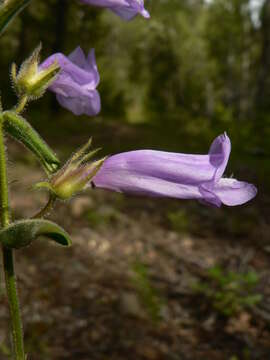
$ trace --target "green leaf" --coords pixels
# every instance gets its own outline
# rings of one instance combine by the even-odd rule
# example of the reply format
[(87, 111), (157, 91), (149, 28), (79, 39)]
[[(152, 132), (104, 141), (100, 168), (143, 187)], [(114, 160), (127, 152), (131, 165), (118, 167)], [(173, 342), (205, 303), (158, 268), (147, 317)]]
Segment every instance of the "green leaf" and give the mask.
[(262, 294), (251, 294), (253, 295), (249, 295), (245, 298), (243, 298), (242, 303), (250, 307), (252, 307), (256, 305), (261, 302), (263, 298)]
[(23, 220), (16, 222), (5, 228), (0, 231), (0, 243), (7, 247), (12, 248), (21, 248), (27, 246), (35, 240), (40, 236), (44, 236), (54, 241), (59, 244), (65, 246), (71, 246), (71, 240), (69, 236), (65, 230), (58, 225), (53, 222), (47, 220), (41, 219), (30, 219), (28, 220)]
[(258, 284), (259, 280), (259, 278), (258, 274), (254, 271), (249, 271), (249, 272), (244, 275), (243, 274), (243, 279), (246, 283), (248, 286), (253, 287)]
[(13, 137), (17, 140), (23, 143), (39, 160), (44, 167), (47, 172), (52, 173), (58, 170), (60, 163), (55, 154), (41, 137), (23, 117), (17, 114), (13, 111), (6, 111), (3, 113), (4, 123), (4, 127), (5, 131), (9, 133)]
[(12, 19), (14, 19), (24, 8), (26, 6), (30, 3), (31, 0), (3, 0), (1, 1), (0, 2), (0, 36), (4, 32), (6, 28)]

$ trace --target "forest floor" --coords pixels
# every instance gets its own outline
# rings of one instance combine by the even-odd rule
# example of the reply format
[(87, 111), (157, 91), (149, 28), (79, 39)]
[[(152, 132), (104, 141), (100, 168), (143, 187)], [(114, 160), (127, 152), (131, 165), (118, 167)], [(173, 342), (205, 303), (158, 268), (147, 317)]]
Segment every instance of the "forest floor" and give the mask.
[[(27, 360), (110, 360), (270, 360), (270, 252), (269, 235), (270, 231), (269, 212), (270, 198), (257, 199), (243, 207), (214, 209), (191, 201), (162, 200), (129, 197), (93, 189), (67, 203), (58, 203), (50, 217), (64, 227), (72, 235), (73, 247), (63, 248), (43, 239), (24, 249), (16, 251), (16, 265), (28, 356)], [(20, 161), (15, 167), (11, 161), (9, 168), (11, 183), (11, 205), (16, 219), (34, 214), (46, 201), (46, 195), (32, 190), (31, 185), (44, 179), (44, 174), (34, 165)], [(2, 275), (0, 281), (0, 360), (9, 359), (7, 329), (9, 318)], [(20, 159), (21, 148), (13, 145), (10, 159)]]

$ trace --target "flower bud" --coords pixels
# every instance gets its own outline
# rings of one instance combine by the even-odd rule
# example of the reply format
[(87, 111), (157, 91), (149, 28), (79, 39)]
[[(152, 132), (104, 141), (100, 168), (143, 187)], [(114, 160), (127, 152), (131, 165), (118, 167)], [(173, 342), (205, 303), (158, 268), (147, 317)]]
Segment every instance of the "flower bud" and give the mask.
[(4, 121), (4, 128), (7, 133), (15, 139), (23, 144), (28, 149), (34, 154), (41, 163), (48, 174), (55, 173), (59, 168), (60, 163), (56, 155), (42, 138), (24, 118), (13, 111), (6, 111), (2, 113)]
[(39, 45), (32, 54), (21, 66), (18, 73), (17, 72), (16, 64), (13, 62), (11, 69), (11, 75), (12, 81), (18, 96), (27, 96), (29, 100), (34, 99), (40, 98), (44, 93), (49, 86), (54, 82), (60, 69), (61, 69), (59, 65), (56, 61), (47, 68), (45, 69), (39, 69), (39, 56), (41, 49), (41, 45)]
[(50, 182), (43, 182), (36, 184), (35, 188), (46, 188), (50, 190), (56, 197), (60, 199), (65, 200), (70, 198), (76, 194), (84, 190), (88, 187), (91, 180), (97, 173), (105, 160), (105, 158), (95, 161), (89, 163), (89, 159), (93, 157), (100, 149), (92, 150), (94, 151), (89, 152), (92, 140), (90, 139), (87, 144), (77, 151), (68, 161), (50, 180)]

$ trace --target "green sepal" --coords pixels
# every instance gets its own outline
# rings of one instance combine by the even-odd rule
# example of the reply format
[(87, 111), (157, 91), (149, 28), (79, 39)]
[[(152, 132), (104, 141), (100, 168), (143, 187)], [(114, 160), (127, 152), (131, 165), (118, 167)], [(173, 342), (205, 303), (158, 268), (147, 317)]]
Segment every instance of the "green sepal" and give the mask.
[(4, 128), (7, 133), (17, 140), (23, 143), (39, 160), (49, 174), (56, 172), (59, 168), (60, 162), (53, 151), (50, 148), (40, 136), (24, 118), (13, 111), (6, 111), (3, 113), (4, 123)]
[(65, 230), (58, 225), (53, 222), (47, 220), (41, 219), (30, 219), (28, 220), (22, 220), (14, 223), (4, 229), (0, 230), (0, 243), (9, 248), (14, 248), (18, 249), (27, 246), (37, 239), (40, 236), (44, 236), (50, 239), (63, 246), (71, 246), (71, 241), (70, 237)]
[(35, 49), (29, 58), (25, 60), (18, 71), (16, 64), (12, 64), (11, 71), (11, 78), (13, 86), (19, 98), (27, 96), (27, 101), (37, 99), (43, 96), (48, 87), (56, 80), (58, 74), (61, 69), (60, 65), (56, 61), (49, 66), (44, 69), (39, 69), (40, 55), (41, 49), (42, 47), (41, 42)]
[(4, 0), (0, 1), (0, 36), (4, 32), (10, 21), (18, 15), (24, 8), (26, 6), (30, 3), (31, 0)]

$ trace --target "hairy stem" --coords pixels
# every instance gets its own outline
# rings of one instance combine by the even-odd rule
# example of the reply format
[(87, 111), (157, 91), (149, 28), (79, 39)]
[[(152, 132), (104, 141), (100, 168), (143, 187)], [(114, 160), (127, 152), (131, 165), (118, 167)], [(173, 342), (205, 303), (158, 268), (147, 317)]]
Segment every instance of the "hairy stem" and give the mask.
[(29, 96), (26, 95), (22, 96), (19, 100), (19, 101), (14, 110), (15, 110), (16, 113), (19, 114), (23, 111), (28, 101), (28, 97)]
[[(19, 305), (16, 283), (16, 279), (14, 267), (13, 252), (12, 250), (3, 246), (2, 248), (3, 252), (3, 262), (5, 277), (7, 295), (9, 303), (10, 314), (11, 318), (12, 334), (14, 357), (15, 360), (25, 360), (23, 336), (23, 332), (21, 319)], [(10, 222), (8, 191), (7, 171), (3, 129), (3, 120), (0, 114), (0, 188), (1, 210), (1, 224), (3, 228), (7, 227)]]

